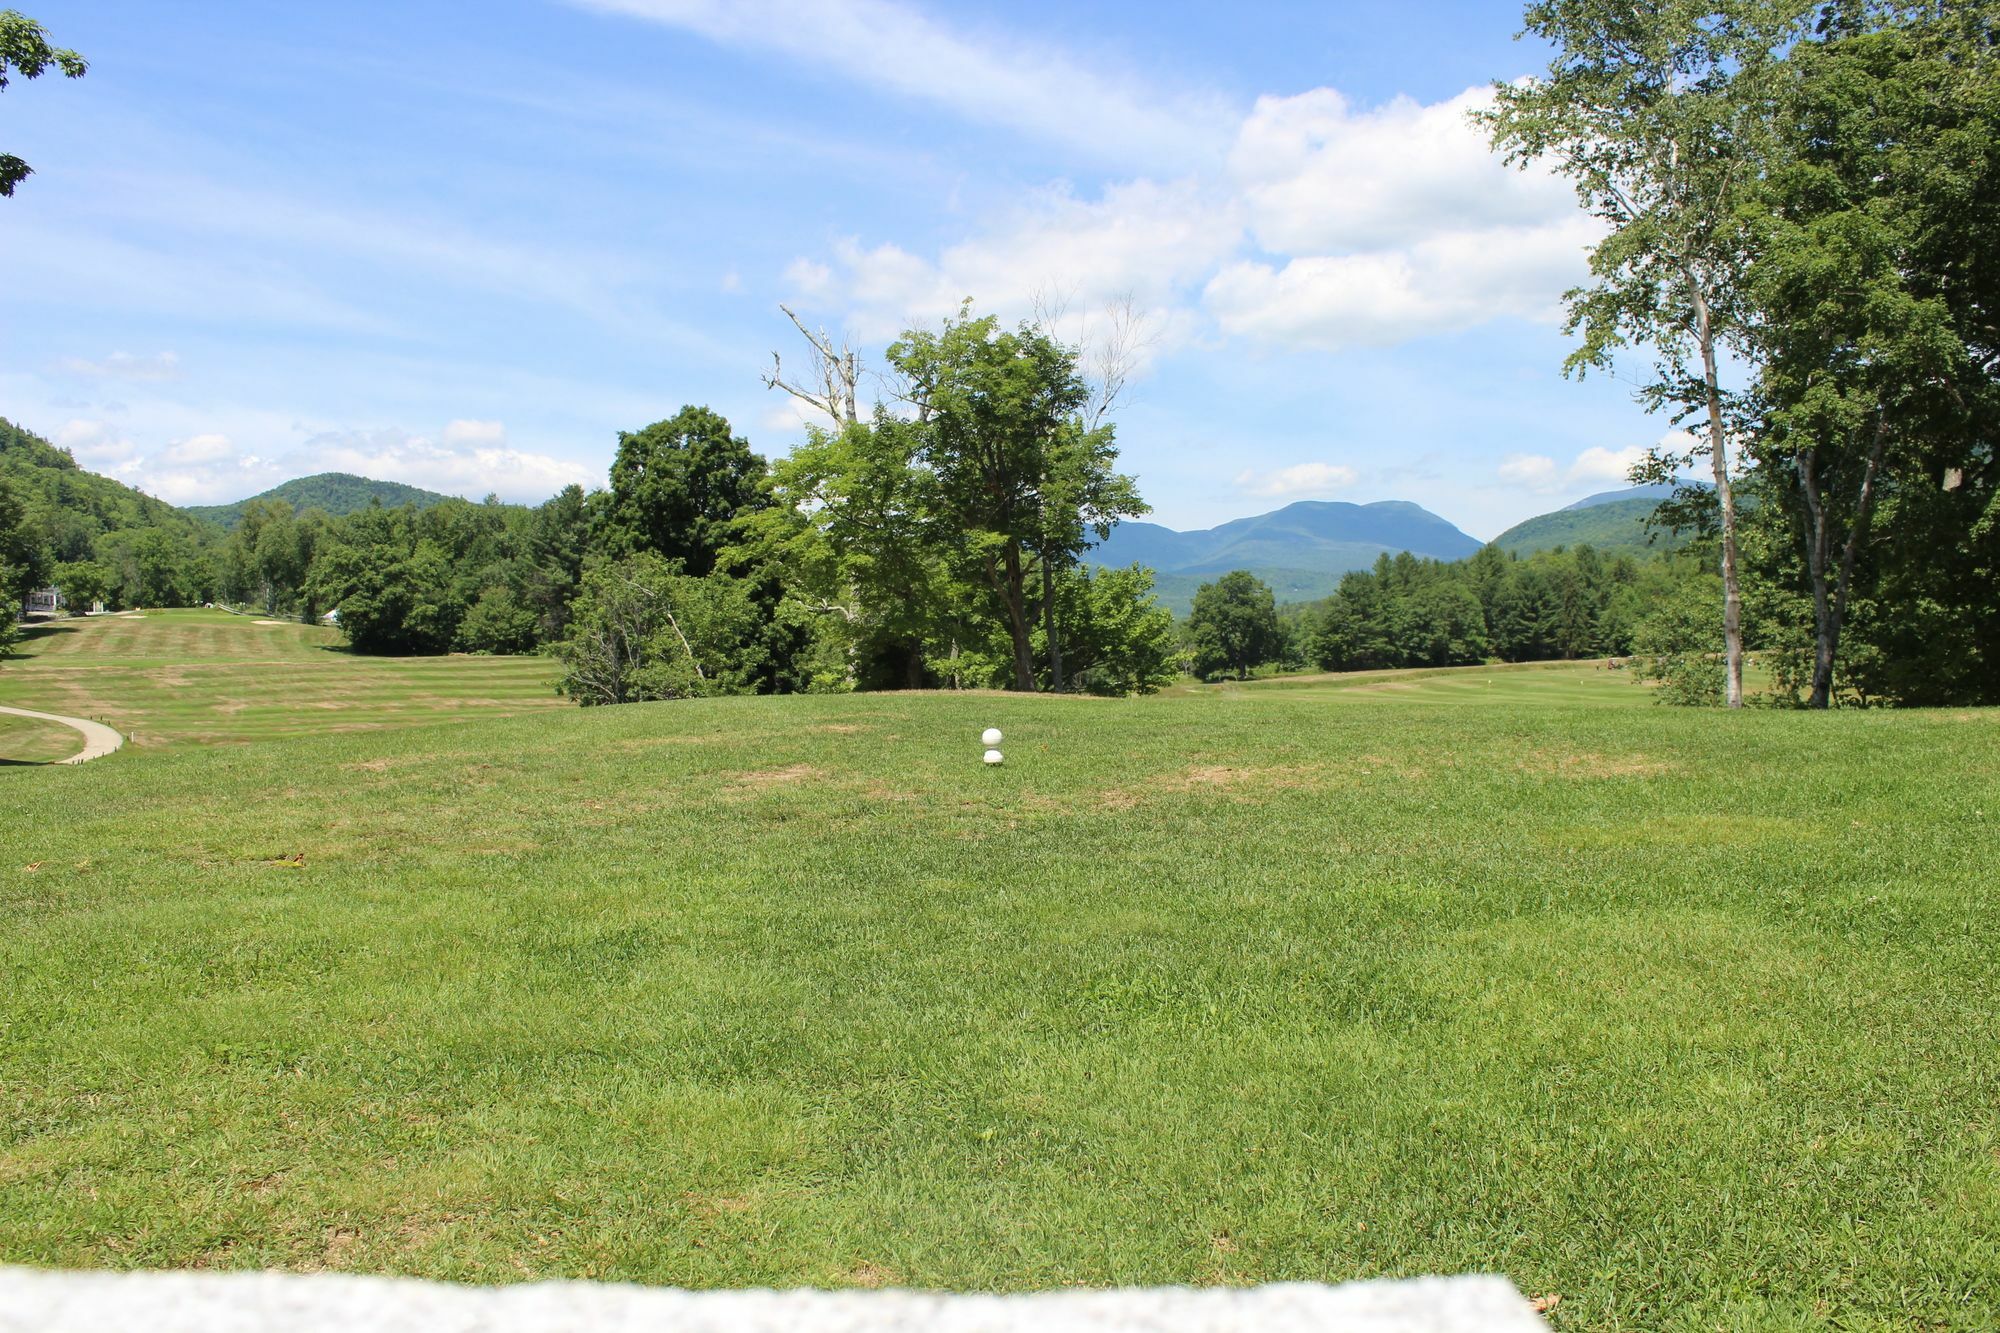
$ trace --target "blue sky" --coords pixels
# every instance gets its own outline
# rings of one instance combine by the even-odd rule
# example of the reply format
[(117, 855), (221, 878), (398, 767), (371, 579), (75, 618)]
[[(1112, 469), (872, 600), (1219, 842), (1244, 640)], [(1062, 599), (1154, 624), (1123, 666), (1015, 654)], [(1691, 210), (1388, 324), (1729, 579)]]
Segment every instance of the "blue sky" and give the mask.
[(1539, 68), (1513, 3), (942, 4), (920, 0), (531, 0), (273, 5), (21, 0), (57, 40), (91, 59), (85, 80), (16, 82), (0, 98), (0, 145), (38, 170), (0, 210), (7, 302), (0, 324), (0, 412), (72, 447), (83, 462), (181, 504), (235, 499), (305, 472), (345, 470), (461, 493), (535, 502), (570, 481), (602, 485), (618, 433), (705, 402), (771, 455), (801, 437), (799, 416), (758, 381), (771, 352), (800, 349), (779, 301), (876, 354), (901, 326), (938, 319), (963, 297), (1012, 318), (1055, 295), (1072, 338), (1101, 338), (1110, 304), (1129, 299), (1148, 329), (1143, 369), (1117, 419), (1124, 461), (1164, 524), (1198, 528), (1302, 499), (1415, 499), (1480, 537), (1620, 480), (1633, 454), (1666, 433), (1614, 379), (1562, 380), (1559, 293), (1580, 279), (1592, 229), (1559, 181), (1501, 169), (1463, 120), (1487, 84)]

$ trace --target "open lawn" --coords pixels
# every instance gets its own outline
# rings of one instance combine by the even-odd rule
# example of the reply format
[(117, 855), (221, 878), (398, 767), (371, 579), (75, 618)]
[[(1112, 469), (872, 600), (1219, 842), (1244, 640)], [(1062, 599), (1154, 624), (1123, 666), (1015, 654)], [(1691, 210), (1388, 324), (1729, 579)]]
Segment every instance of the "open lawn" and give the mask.
[[(346, 651), (340, 633), (328, 627), (265, 621), (218, 611), (189, 610), (71, 619), (30, 630), (13, 659), (0, 664), (0, 703), (95, 719), (118, 729), (140, 748), (179, 743), (243, 742), (307, 734), (459, 721), (574, 706), (554, 693), (557, 666), (544, 658), (463, 656), (401, 659), (359, 657)], [(20, 757), (0, 747), (0, 758)]]
[(81, 747), (82, 739), (75, 730), (53, 723), (0, 713), (0, 765), (17, 764), (34, 764), (58, 761), (76, 753)]
[[(1000, 1288), (1502, 1271), (1572, 1328), (1986, 1328), (2000, 1319), (2000, 712), (1718, 715), (1656, 708), (1620, 673), (1584, 668), (1230, 686), (1141, 701), (923, 695), (728, 700), (493, 717), (433, 694), (439, 724), (308, 737), (309, 709), (271, 702), (263, 744), (132, 749), (81, 768), (0, 773), (0, 1261), (63, 1265), (335, 1268), (485, 1280), (572, 1275), (691, 1285), (901, 1285)], [(166, 740), (201, 735), (213, 681), (249, 690), (253, 671), (185, 668), (135, 634), (131, 667), (36, 658), (0, 667), (0, 700), (73, 705), (42, 673), (89, 670), (99, 715)], [(325, 653), (286, 627), (294, 647), (262, 658), (332, 694), (475, 664), (376, 663)], [(1004, 768), (977, 763), (983, 725), (1006, 729)]]

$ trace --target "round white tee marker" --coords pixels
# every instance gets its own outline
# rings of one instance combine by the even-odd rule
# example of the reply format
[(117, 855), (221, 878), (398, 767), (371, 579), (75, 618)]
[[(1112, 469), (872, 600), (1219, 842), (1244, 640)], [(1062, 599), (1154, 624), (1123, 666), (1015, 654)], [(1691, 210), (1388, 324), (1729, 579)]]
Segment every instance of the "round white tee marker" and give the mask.
[(983, 762), (988, 765), (998, 765), (1002, 763), (1004, 756), (1000, 750), (988, 748), (983, 755)]
[(1003, 733), (997, 728), (987, 728), (982, 734), (981, 739), (983, 744), (988, 747), (996, 747), (1003, 741)]

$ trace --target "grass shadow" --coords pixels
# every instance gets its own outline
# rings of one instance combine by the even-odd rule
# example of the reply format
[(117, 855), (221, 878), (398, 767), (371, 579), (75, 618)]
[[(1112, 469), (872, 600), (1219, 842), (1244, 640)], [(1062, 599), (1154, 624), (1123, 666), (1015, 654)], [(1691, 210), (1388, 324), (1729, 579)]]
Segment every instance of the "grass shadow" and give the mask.
[(12, 660), (27, 656), (20, 648), (33, 641), (58, 635), (75, 633), (81, 627), (61, 622), (30, 623), (18, 626), (19, 634), (14, 644), (5, 649), (0, 649), (0, 660)]

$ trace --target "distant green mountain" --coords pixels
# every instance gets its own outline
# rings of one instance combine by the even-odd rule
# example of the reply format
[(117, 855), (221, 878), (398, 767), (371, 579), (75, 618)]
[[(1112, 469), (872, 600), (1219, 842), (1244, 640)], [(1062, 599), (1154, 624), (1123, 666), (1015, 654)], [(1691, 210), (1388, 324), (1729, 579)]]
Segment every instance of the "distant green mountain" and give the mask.
[(1648, 531), (1647, 521), (1662, 501), (1672, 496), (1677, 484), (1667, 483), (1601, 493), (1586, 498), (1560, 510), (1528, 519), (1502, 533), (1493, 544), (1513, 554), (1526, 555), (1542, 550), (1588, 544), (1602, 553), (1641, 556), (1675, 549), (1685, 542), (1668, 531)]
[(1475, 553), (1481, 544), (1445, 520), (1413, 503), (1395, 501), (1366, 504), (1302, 501), (1273, 512), (1232, 521), (1212, 529), (1183, 532), (1144, 522), (1121, 523), (1107, 540), (1086, 553), (1086, 562), (1102, 566), (1144, 565), (1155, 570), (1160, 601), (1178, 614), (1186, 614), (1196, 588), (1231, 570), (1248, 569), (1272, 587), (1279, 602), (1310, 601), (1329, 594), (1345, 572), (1370, 567), (1380, 555), (1404, 552), (1451, 561)]
[(400, 483), (380, 481), (344, 473), (323, 473), (289, 481), (253, 497), (229, 504), (185, 507), (185, 512), (227, 528), (234, 528), (251, 502), (277, 500), (291, 503), (295, 512), (315, 507), (335, 517), (365, 509), (378, 500), (387, 509), (413, 504), (425, 509), (454, 497)]

